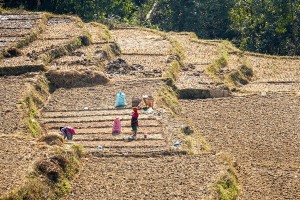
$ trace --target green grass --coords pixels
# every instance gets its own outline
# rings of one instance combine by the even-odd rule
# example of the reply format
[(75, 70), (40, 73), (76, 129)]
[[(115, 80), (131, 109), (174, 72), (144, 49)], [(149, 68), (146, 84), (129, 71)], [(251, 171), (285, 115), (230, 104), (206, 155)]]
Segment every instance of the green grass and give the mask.
[(254, 72), (252, 68), (245, 64), (239, 67), (239, 70), (243, 76), (244, 76), (248, 79), (250, 79), (254, 76)]
[(39, 124), (37, 120), (38, 114), (39, 114), (38, 109), (34, 102), (32, 97), (31, 96), (27, 96), (24, 101), (23, 104), (23, 109), (25, 113), (25, 119), (28, 131), (30, 132), (33, 137), (37, 137), (40, 134), (41, 130), (40, 124)]
[(171, 111), (171, 113), (175, 114), (179, 114), (181, 111), (181, 106), (179, 102), (177, 97), (177, 93), (174, 91), (172, 87), (165, 85), (160, 89), (156, 98), (158, 99), (158, 104), (160, 104), (167, 109)]
[(168, 78), (173, 79), (171, 80), (175, 82), (177, 80), (179, 72), (180, 72), (181, 68), (180, 64), (177, 60), (173, 60), (170, 65), (169, 69), (166, 72), (164, 76), (166, 78)]
[(245, 85), (249, 83), (248, 79), (238, 70), (235, 70), (231, 72), (227, 75), (226, 74), (226, 78), (225, 78), (230, 87), (233, 87), (241, 85)]
[(7, 194), (3, 197), (0, 199), (5, 200), (39, 200), (44, 199), (43, 193), (47, 190), (47, 188), (43, 182), (37, 178), (29, 178), (27, 182), (22, 186), (11, 192)]
[(238, 184), (238, 177), (237, 175), (238, 173), (234, 166), (233, 162), (231, 157), (227, 155), (221, 154), (220, 157), (221, 160), (225, 161), (226, 164), (228, 168), (226, 174), (225, 174), (222, 176), (220, 178), (215, 184), (215, 188), (217, 192), (218, 196), (217, 197), (218, 200), (236, 200), (241, 192), (241, 188)]
[(37, 119), (38, 119), (39, 115), (39, 109), (43, 106), (49, 95), (49, 89), (48, 82), (45, 77), (41, 76), (37, 81), (35, 87), (33, 87), (31, 91), (26, 95), (21, 103), (22, 103), (23, 116), (27, 129), (32, 136), (35, 137), (39, 136), (42, 130), (40, 125)]
[(56, 197), (58, 198), (62, 197), (70, 191), (71, 187), (71, 185), (68, 179), (66, 178), (61, 178), (57, 184), (55, 186), (54, 192)]
[(225, 68), (228, 64), (228, 53), (223, 47), (221, 51), (220, 49), (220, 55), (218, 59), (216, 60), (206, 68), (206, 71), (214, 77), (214, 79), (218, 82), (222, 82), (222, 78), (221, 69)]
[(185, 50), (177, 40), (173, 39), (172, 38), (167, 36), (167, 40), (171, 43), (172, 47), (171, 52), (170, 50), (170, 55), (175, 55), (179, 56), (180, 60), (184, 60), (185, 56)]
[(235, 177), (234, 176), (230, 174), (227, 174), (221, 177), (221, 178), (216, 184), (218, 195), (218, 200), (233, 200), (237, 199), (240, 190)]
[(237, 70), (233, 70), (228, 74), (225, 77), (225, 81), (229, 87), (234, 88), (235, 88), (240, 85), (245, 85), (249, 83), (254, 75), (254, 71), (253, 70), (249, 65), (246, 58), (243, 58), (241, 67), (240, 65)]

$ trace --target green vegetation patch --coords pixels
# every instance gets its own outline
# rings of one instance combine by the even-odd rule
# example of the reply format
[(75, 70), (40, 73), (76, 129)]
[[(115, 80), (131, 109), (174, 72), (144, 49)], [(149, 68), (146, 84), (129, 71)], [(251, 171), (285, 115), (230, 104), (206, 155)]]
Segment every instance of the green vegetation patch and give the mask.
[(159, 91), (157, 97), (159, 104), (164, 105), (162, 106), (169, 110), (174, 114), (179, 114), (181, 111), (181, 106), (179, 102), (177, 97), (177, 93), (174, 91), (172, 87), (165, 85)]
[(234, 88), (240, 85), (245, 85), (249, 83), (254, 75), (254, 73), (253, 69), (246, 64), (243, 64), (236, 70), (231, 71), (230, 73), (226, 75), (225, 79), (228, 85)]
[(33, 137), (37, 137), (40, 134), (41, 130), (40, 124), (38, 123), (37, 119), (39, 115), (38, 109), (33, 99), (33, 97), (29, 96), (27, 96), (24, 101), (22, 106), (24, 111), (25, 117), (25, 122), (28, 130), (31, 134)]
[(39, 109), (43, 106), (47, 99), (49, 95), (49, 91), (48, 82), (45, 77), (41, 76), (37, 81), (35, 86), (24, 98), (22, 102), (22, 106), (21, 107), (23, 111), (23, 116), (27, 130), (30, 132), (33, 137), (37, 137), (41, 133), (42, 129), (38, 121), (39, 115)]
[(247, 79), (251, 79), (254, 75), (254, 72), (252, 68), (247, 65), (243, 65), (239, 67), (239, 70), (243, 76), (244, 75)]
[(217, 183), (218, 198), (216, 199), (221, 200), (233, 200), (237, 199), (238, 195), (240, 190), (235, 177), (234, 176), (230, 174), (225, 174), (227, 175), (222, 176), (220, 180)]
[(245, 76), (238, 70), (236, 70), (231, 72), (226, 76), (227, 82), (228, 82), (232, 85), (234, 86), (238, 86), (240, 84), (245, 85), (249, 83), (249, 82)]
[(233, 200), (237, 199), (240, 193), (241, 193), (241, 189), (239, 185), (238, 184), (238, 177), (237, 175), (238, 173), (236, 169), (237, 165), (237, 163), (233, 161), (231, 157), (227, 155), (221, 154), (221, 159), (224, 160), (228, 168), (226, 174), (220, 177), (220, 178), (215, 184), (215, 188), (217, 192), (218, 196), (217, 197), (218, 200)]
[(178, 77), (178, 73), (179, 73), (181, 69), (181, 65), (177, 59), (176, 61), (176, 57), (171, 63), (170, 66), (166, 72), (165, 71), (164, 77), (167, 78), (168, 78), (175, 82)]
[(45, 191), (47, 191), (47, 188), (43, 182), (37, 178), (29, 178), (21, 187), (16, 189), (8, 194), (1, 199), (4, 200), (38, 200), (43, 199)]
[(223, 48), (221, 54), (220, 52), (220, 57), (216, 60), (210, 65), (206, 68), (207, 72), (211, 74), (215, 79), (217, 82), (221, 82), (223, 77), (222, 70), (224, 68), (228, 65), (228, 52), (225, 50)]
[[(98, 33), (104, 41), (108, 41), (112, 39), (112, 37), (107, 27), (107, 26), (104, 25), (96, 22), (92, 22), (88, 23), (92, 26), (93, 26), (99, 29), (99, 33)], [(91, 41), (94, 42), (96, 41)]]

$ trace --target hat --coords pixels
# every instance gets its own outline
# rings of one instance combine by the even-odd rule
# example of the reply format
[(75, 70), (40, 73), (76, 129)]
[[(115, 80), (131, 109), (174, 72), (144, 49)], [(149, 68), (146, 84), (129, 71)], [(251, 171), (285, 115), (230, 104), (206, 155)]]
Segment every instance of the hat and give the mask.
[(136, 112), (138, 111), (138, 108), (137, 107), (133, 107), (133, 111)]

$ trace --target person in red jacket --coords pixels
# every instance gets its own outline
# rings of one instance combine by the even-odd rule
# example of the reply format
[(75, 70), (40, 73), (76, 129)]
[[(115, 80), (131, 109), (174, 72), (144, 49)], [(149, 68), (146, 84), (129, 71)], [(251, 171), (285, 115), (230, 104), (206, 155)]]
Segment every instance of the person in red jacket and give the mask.
[(136, 107), (134, 107), (133, 110), (131, 121), (131, 126), (133, 134), (131, 135), (130, 139), (136, 139), (137, 135), (138, 125), (138, 116), (139, 116), (138, 112), (138, 108)]

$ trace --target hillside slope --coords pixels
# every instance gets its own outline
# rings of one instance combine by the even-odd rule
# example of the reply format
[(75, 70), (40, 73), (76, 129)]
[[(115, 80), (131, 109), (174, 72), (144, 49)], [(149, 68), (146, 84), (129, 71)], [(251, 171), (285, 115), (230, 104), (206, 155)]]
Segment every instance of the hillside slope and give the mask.
[[(0, 189), (1, 194), (9, 193), (26, 182), (28, 174), (35, 170), (35, 164), (38, 159), (50, 157), (49, 148), (36, 140), (44, 135), (60, 135), (59, 126), (71, 126), (75, 128), (76, 134), (73, 141), (65, 141), (63, 145), (68, 148), (73, 144), (83, 145), (85, 154), (79, 174), (71, 181), (72, 189), (64, 191), (63, 199), (94, 199), (98, 198), (115, 199), (227, 199), (300, 199), (300, 189), (297, 184), (300, 160), (298, 153), (300, 144), (300, 128), (296, 121), (300, 119), (299, 100), (299, 88), (300, 66), (299, 57), (276, 57), (239, 51), (226, 41), (212, 41), (197, 39), (193, 33), (168, 33), (137, 27), (120, 27), (110, 31), (100, 23), (83, 23), (78, 17), (53, 15), (46, 13), (3, 13), (0, 18), (0, 30), (2, 55), (0, 63), (0, 106), (0, 139), (5, 146), (0, 152), (1, 164), (4, 168), (5, 173), (1, 173), (3, 183)], [(130, 117), (132, 110), (131, 101), (133, 97), (141, 98), (145, 95), (154, 96), (154, 113), (150, 114), (140, 109), (138, 139), (130, 142), (126, 139), (131, 134)], [(116, 93), (121, 90), (126, 94), (127, 106), (116, 109), (115, 104)], [(121, 135), (115, 136), (111, 134), (113, 122), (116, 117), (120, 117), (123, 131)], [(182, 145), (176, 146), (176, 141)], [(11, 178), (5, 175), (12, 174)]]

